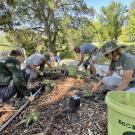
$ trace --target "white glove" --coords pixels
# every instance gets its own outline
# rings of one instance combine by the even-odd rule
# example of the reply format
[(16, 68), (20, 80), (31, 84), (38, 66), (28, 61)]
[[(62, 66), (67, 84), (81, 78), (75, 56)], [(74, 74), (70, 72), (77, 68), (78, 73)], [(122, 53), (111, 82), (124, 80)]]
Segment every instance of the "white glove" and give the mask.
[(82, 71), (83, 70), (83, 66), (81, 64), (78, 68), (79, 71)]

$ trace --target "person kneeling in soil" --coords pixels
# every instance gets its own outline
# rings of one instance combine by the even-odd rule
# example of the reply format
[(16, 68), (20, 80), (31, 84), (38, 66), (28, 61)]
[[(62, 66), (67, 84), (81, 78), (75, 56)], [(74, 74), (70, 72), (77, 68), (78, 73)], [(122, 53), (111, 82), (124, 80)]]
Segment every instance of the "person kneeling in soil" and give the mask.
[[(0, 60), (0, 100), (1, 106), (5, 101), (10, 100), (17, 92), (17, 98), (19, 99), (23, 99), (24, 97), (29, 100), (31, 101), (33, 100), (33, 96), (30, 95), (30, 91), (27, 88), (27, 84), (25, 79), (27, 79), (28, 80), (28, 75), (24, 72), (26, 71), (21, 71), (21, 63), (24, 62), (25, 57), (24, 53), (20, 50), (19, 49), (17, 50), (12, 50), (10, 54), (10, 57), (7, 57)], [(23, 78), (26, 77), (27, 77), (27, 78)]]
[[(104, 54), (106, 58), (107, 58), (111, 61), (108, 72), (106, 77), (105, 77), (94, 87), (92, 91), (95, 92), (99, 90), (100, 90), (100, 86), (103, 84), (106, 89), (110, 90), (114, 90), (125, 91), (123, 90), (131, 91), (135, 92), (135, 79), (134, 81), (135, 73), (135, 56), (131, 55), (133, 54), (125, 53), (121, 52), (120, 48), (125, 48), (125, 46), (121, 46), (119, 47), (113, 42), (106, 42), (101, 49), (103, 54)], [(114, 77), (116, 76), (112, 76), (114, 72), (114, 71), (118, 70), (121, 69), (123, 70), (123, 74), (121, 78), (121, 76)]]
[[(81, 58), (80, 57), (80, 61), (77, 66), (78, 68), (83, 62), (83, 64), (85, 68), (86, 69), (89, 64), (90, 68), (90, 73), (92, 73), (93, 77), (96, 77), (96, 69), (94, 65), (97, 61), (97, 56), (99, 56), (100, 52), (99, 47), (98, 49), (95, 45), (88, 43), (81, 45), (80, 47), (78, 46), (74, 48), (74, 50), (75, 52), (80, 54)], [(85, 54), (89, 54), (89, 58), (88, 59), (84, 61)]]
[[(36, 79), (40, 71), (42, 71), (40, 72), (44, 71), (44, 67), (46, 63), (51, 69), (52, 67), (49, 62), (50, 60), (50, 54), (48, 53), (47, 52), (42, 55), (36, 52), (37, 53), (32, 54), (30, 57), (29, 56), (25, 62), (26, 66), (26, 71), (29, 75), (30, 73), (30, 79), (32, 80)], [(39, 71), (37, 67), (41, 67), (39, 69)]]

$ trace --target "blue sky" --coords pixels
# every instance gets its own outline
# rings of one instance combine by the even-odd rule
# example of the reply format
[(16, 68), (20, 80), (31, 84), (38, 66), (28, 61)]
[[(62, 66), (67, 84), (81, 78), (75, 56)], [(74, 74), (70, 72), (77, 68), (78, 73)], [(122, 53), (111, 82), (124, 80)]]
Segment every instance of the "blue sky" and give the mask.
[[(108, 6), (111, 1), (112, 3), (112, 0), (84, 0), (87, 4), (88, 6), (92, 6), (97, 10), (95, 11), (99, 12), (101, 7), (104, 6)], [(115, 0), (113, 1), (120, 2), (123, 4), (128, 6), (129, 8), (129, 6), (132, 1), (133, 0)]]

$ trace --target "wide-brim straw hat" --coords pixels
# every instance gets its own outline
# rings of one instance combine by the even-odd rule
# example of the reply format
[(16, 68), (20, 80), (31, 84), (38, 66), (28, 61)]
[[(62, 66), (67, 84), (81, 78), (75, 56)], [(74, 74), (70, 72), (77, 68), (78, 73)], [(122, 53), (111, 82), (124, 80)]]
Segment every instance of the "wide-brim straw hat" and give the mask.
[(115, 43), (113, 42), (108, 42), (104, 44), (101, 49), (102, 54), (105, 55), (114, 51), (121, 48), (125, 48), (126, 46), (125, 45), (119, 46)]

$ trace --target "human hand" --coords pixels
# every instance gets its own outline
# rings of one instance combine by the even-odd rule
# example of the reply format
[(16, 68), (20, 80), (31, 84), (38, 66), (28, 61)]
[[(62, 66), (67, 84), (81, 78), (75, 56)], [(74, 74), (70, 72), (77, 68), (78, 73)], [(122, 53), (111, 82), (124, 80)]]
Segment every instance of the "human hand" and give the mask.
[(92, 88), (92, 92), (96, 92), (99, 91), (99, 87), (98, 86), (94, 86), (94, 88)]
[(81, 65), (77, 67), (78, 71), (82, 71), (83, 69), (83, 67)]

